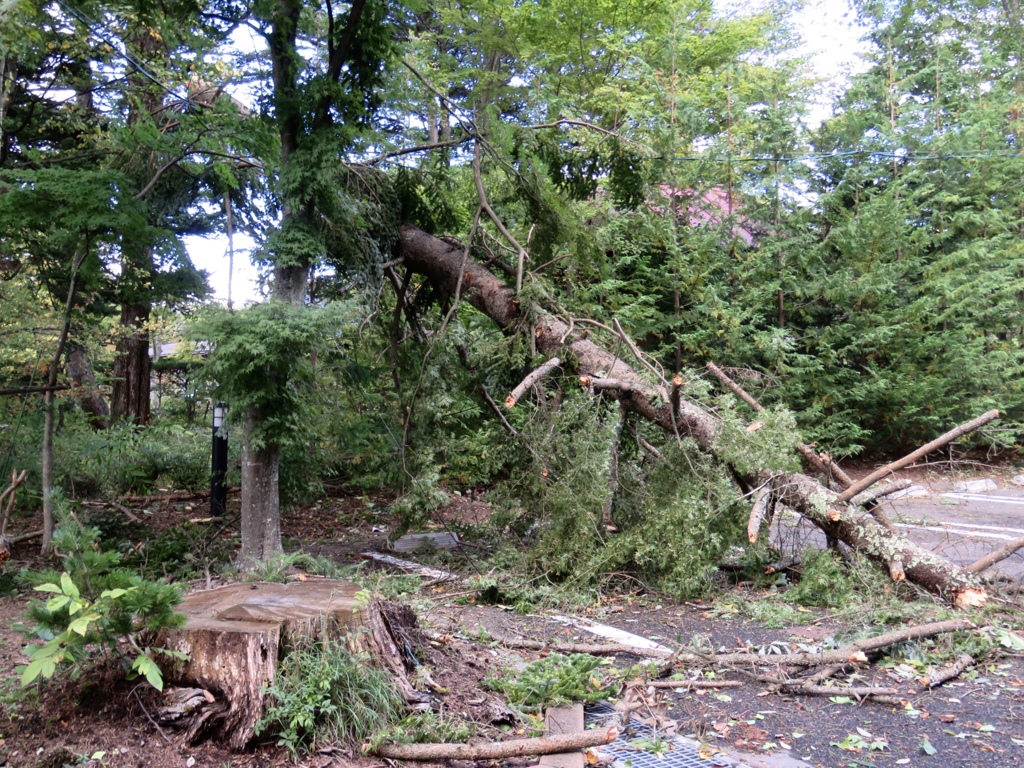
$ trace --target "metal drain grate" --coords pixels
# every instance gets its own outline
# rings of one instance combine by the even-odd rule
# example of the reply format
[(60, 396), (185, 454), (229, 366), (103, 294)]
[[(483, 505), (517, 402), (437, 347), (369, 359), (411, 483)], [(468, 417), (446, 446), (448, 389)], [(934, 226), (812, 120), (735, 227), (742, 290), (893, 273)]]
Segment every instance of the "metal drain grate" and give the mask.
[[(704, 758), (700, 756), (697, 745), (689, 740), (676, 737), (667, 738), (673, 748), (662, 756), (629, 746), (630, 742), (655, 735), (649, 726), (639, 724), (634, 721), (630, 726), (634, 734), (628, 737), (621, 733), (616, 741), (600, 748), (601, 752), (609, 754), (614, 757), (616, 766), (627, 766), (631, 768), (719, 768), (736, 765), (735, 761), (718, 757)], [(612, 706), (604, 703), (585, 706), (585, 724), (598, 724), (618, 715)]]

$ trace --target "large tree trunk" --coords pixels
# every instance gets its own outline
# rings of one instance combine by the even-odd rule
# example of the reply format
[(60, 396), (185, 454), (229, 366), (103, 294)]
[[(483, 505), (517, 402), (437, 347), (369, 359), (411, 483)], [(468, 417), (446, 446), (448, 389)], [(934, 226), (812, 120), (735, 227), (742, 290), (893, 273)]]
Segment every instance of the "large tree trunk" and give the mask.
[[(682, 399), (674, 415), (667, 394), (648, 384), (628, 363), (575, 332), (566, 323), (537, 307), (521, 307), (512, 289), (478, 263), (465, 261), (462, 249), (448, 244), (408, 224), (400, 230), (400, 247), (407, 266), (427, 276), (439, 290), (453, 294), (460, 277), (460, 268), (466, 264), (461, 279), (461, 297), (496, 322), (508, 334), (532, 326), (524, 321), (530, 315), (538, 353), (574, 362), (580, 375), (603, 377), (609, 370), (624, 387), (602, 391), (619, 400), (623, 407), (658, 425), (672, 436), (678, 432), (695, 440), (703, 450), (716, 455), (720, 424), (715, 417), (696, 404)], [(883, 528), (877, 521), (858, 507), (836, 502), (837, 494), (806, 475), (792, 474), (779, 481), (780, 501), (885, 568), (897, 557), (906, 567), (906, 578), (960, 606), (985, 601), (985, 592), (979, 580), (954, 564)], [(740, 479), (751, 488), (761, 484), (768, 476), (759, 474)]]
[(127, 303), (122, 305), (121, 324), (123, 336), (119, 342), (114, 367), (111, 416), (114, 421), (131, 421), (137, 424), (148, 424), (150, 417), (150, 389), (151, 363), (149, 353), (149, 338), (148, 323), (151, 309), (149, 303)]
[(240, 554), (240, 561), (243, 568), (269, 559), (283, 552), (280, 534), (279, 511), (279, 471), (280, 449), (276, 443), (267, 443), (261, 446), (254, 445), (252, 434), (259, 420), (259, 415), (251, 411), (247, 414), (242, 449), (241, 488), (241, 528), (242, 544)]
[(87, 350), (81, 344), (71, 343), (68, 348), (66, 356), (66, 372), (78, 394), (79, 404), (83, 411), (89, 415), (90, 422), (96, 429), (106, 429), (109, 424), (109, 408), (96, 383), (96, 379), (92, 362)]

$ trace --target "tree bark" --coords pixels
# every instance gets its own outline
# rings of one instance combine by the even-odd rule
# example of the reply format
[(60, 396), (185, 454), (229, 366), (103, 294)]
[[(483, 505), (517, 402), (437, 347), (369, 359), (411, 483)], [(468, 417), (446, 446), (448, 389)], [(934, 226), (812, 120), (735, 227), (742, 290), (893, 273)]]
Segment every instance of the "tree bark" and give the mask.
[[(714, 456), (721, 427), (718, 419), (697, 404), (682, 399), (676, 412), (657, 389), (647, 384), (631, 366), (592, 341), (575, 334), (572, 327), (538, 307), (522, 307), (514, 292), (483, 266), (463, 259), (463, 251), (407, 224), (400, 229), (400, 250), (407, 266), (427, 276), (438, 290), (452, 295), (459, 284), (462, 298), (497, 323), (508, 334), (530, 326), (524, 322), (529, 308), (539, 354), (574, 362), (579, 375), (598, 377), (604, 372), (613, 371), (617, 380), (630, 385), (629, 389), (607, 390), (626, 408), (674, 435), (677, 430), (695, 440), (701, 448)], [(837, 537), (887, 570), (893, 559), (904, 563), (907, 579), (943, 596), (959, 606), (985, 603), (987, 596), (978, 578), (943, 558), (887, 530), (869, 514), (836, 499), (838, 495), (810, 477), (796, 473), (777, 476), (778, 499), (822, 528), (826, 533)], [(742, 478), (750, 487), (759, 485), (768, 478), (756, 476)]]
[(360, 586), (349, 581), (311, 580), (286, 584), (235, 584), (189, 594), (177, 609), (189, 618), (183, 629), (164, 630), (157, 642), (161, 647), (188, 655), (181, 660), (158, 657), (168, 682), (199, 688), (211, 694), (207, 699), (210, 705), (190, 718), (181, 718), (188, 741), (193, 742), (214, 734), (233, 750), (242, 750), (253, 740), (255, 727), (265, 712), (265, 689), (275, 678), (283, 656), (317, 642), (344, 641), (352, 652), (376, 651), (376, 639), (368, 629), (370, 616), (382, 610), (378, 601), (367, 603), (359, 599)]
[(53, 445), (55, 389), (60, 363), (65, 349), (70, 327), (71, 315), (79, 269), (88, 249), (83, 245), (76, 251), (73, 261), (63, 315), (63, 320), (56, 348), (50, 362), (44, 400), (44, 428), (41, 464), (41, 477), (43, 509), (43, 531), (40, 552), (45, 555), (49, 553), (50, 543), (54, 528), (53, 495), (55, 489), (53, 478)]
[(78, 396), (80, 408), (89, 415), (90, 424), (98, 429), (108, 429), (110, 412), (108, 406), (97, 386), (92, 362), (87, 350), (81, 345), (77, 343), (71, 343), (66, 358), (66, 371), (75, 388), (81, 391)]
[(148, 323), (151, 309), (149, 303), (124, 303), (122, 307), (120, 323), (123, 335), (117, 346), (118, 351), (114, 366), (114, 379), (112, 395), (111, 420), (116, 421), (126, 421), (141, 425), (148, 424), (150, 419), (150, 389), (151, 363), (149, 353), (149, 338)]
[(482, 744), (390, 744), (380, 747), (375, 753), (385, 758), (401, 760), (497, 760), (510, 758), (570, 752), (590, 747), (605, 745), (614, 741), (618, 735), (618, 729), (613, 726), (575, 733)]
[(241, 477), (241, 529), (242, 543), (239, 559), (243, 567), (269, 559), (282, 553), (279, 516), (279, 470), (280, 448), (276, 443), (267, 443), (261, 446), (256, 446), (252, 436), (259, 417), (251, 411), (247, 414), (243, 438)]

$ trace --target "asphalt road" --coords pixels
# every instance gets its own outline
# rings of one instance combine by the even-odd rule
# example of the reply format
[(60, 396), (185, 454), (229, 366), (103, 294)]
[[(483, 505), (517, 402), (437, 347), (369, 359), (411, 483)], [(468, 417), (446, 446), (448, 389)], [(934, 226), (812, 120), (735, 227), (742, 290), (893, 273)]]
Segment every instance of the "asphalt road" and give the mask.
[[(928, 495), (906, 497), (886, 503), (893, 521), (916, 543), (940, 552), (954, 562), (967, 565), (1012, 540), (1024, 537), (1024, 488), (1012, 486), (980, 491), (958, 491), (948, 487), (917, 486), (928, 491)], [(1024, 577), (1024, 549), (994, 567), (994, 571), (1004, 573), (1019, 581)]]
[[(999, 485), (981, 490), (975, 484), (968, 490), (945, 480), (915, 485), (901, 498), (883, 501), (883, 507), (890, 517), (912, 541), (939, 553), (956, 563), (968, 565), (1008, 542), (1024, 536), (1024, 488), (993, 479), (985, 485)], [(798, 550), (812, 541), (821, 545), (824, 537), (806, 521), (800, 521), (791, 513), (776, 534), (787, 550)], [(1024, 583), (1024, 548), (987, 572), (991, 575), (1000, 573)]]

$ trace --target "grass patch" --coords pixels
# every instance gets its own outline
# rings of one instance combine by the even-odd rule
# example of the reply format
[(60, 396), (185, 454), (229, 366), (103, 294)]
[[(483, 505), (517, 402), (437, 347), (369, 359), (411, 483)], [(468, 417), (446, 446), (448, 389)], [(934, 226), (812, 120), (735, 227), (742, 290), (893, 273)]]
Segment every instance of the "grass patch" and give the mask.
[(313, 751), (326, 743), (342, 743), (356, 748), (371, 738), (373, 734), (399, 721), (404, 713), (404, 701), (388, 675), (372, 665), (367, 657), (350, 653), (345, 646), (337, 643), (324, 643), (293, 652), (282, 663), (276, 678), (267, 691), (272, 702), (256, 730), (257, 734), (276, 734), (278, 741), (293, 757)]

